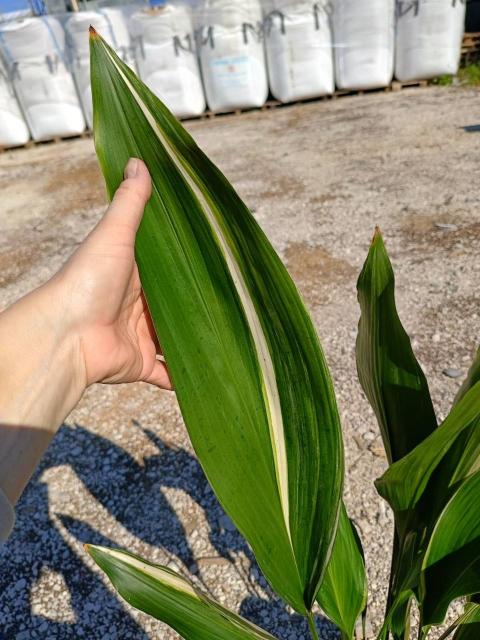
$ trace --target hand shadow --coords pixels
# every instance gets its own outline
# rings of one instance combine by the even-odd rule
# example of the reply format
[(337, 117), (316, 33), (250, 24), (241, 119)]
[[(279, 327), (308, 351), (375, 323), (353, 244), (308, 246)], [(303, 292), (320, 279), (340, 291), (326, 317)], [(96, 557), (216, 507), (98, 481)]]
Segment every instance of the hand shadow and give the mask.
[[(12, 538), (0, 554), (0, 624), (13, 637), (24, 629), (47, 629), (48, 633), (41, 636), (47, 638), (101, 638), (99, 629), (117, 628), (116, 638), (146, 640), (146, 636), (112, 593), (107, 590), (101, 581), (70, 548), (49, 517), (48, 486), (38, 479), (46, 469), (64, 465), (70, 466), (90, 494), (126, 529), (139, 540), (160, 548), (171, 558), (183, 565), (182, 574), (196, 573), (201, 582), (201, 577), (183, 525), (163, 492), (166, 487), (182, 490), (201, 507), (208, 523), (210, 541), (218, 555), (232, 563), (241, 551), (247, 557), (247, 566), (241, 576), (250, 594), (241, 604), (241, 613), (250, 620), (272, 632), (279, 638), (290, 638), (292, 634), (308, 637), (304, 621), (299, 616), (289, 614), (284, 604), (269, 588), (258, 568), (248, 545), (225, 514), (215, 497), (196, 458), (184, 449), (168, 445), (152, 432), (135, 423), (156, 447), (158, 452), (145, 458), (143, 466), (118, 445), (80, 426), (64, 425), (52, 443), (38, 471), (21, 500), (17, 512), (18, 525)], [(71, 595), (72, 607), (77, 623), (54, 623), (30, 611), (28, 594), (42, 567), (49, 567), (63, 576)], [(89, 524), (65, 514), (56, 514), (63, 524), (78, 541), (109, 546), (123, 546), (106, 538)], [(11, 612), (3, 621), (1, 608), (10, 607)]]
[[(17, 524), (11, 537), (0, 549), (0, 638), (22, 640), (37, 638), (47, 640), (82, 639), (92, 640), (105, 637), (110, 633), (115, 633), (114, 638), (148, 640), (148, 636), (130, 615), (122, 602), (106, 588), (102, 581), (69, 546), (49, 516), (48, 486), (38, 479), (43, 470), (41, 466), (17, 507)], [(68, 590), (73, 621), (52, 620), (50, 616), (42, 613), (37, 604), (34, 610), (31, 600), (32, 590), (39, 577), (47, 570), (62, 576)], [(47, 596), (47, 609), (52, 610), (52, 600), (62, 594), (47, 588), (42, 591), (42, 600)], [(58, 609), (66, 607), (62, 602)]]

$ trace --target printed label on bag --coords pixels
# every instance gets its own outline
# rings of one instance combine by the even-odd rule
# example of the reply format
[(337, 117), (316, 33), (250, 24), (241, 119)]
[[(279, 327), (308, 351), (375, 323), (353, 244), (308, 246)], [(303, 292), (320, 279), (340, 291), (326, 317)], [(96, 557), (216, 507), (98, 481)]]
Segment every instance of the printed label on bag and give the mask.
[(249, 86), (249, 76), (250, 70), (249, 57), (245, 55), (240, 56), (224, 57), (211, 60), (210, 63), (216, 80), (221, 87), (227, 89), (243, 87)]

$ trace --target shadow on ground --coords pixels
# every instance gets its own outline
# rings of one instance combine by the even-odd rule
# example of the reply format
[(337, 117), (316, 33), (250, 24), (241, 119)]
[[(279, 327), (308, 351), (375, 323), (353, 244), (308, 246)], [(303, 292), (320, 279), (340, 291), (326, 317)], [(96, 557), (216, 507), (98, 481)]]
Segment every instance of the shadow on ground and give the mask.
[[(203, 575), (191, 550), (185, 528), (162, 491), (170, 487), (183, 490), (203, 509), (208, 523), (210, 540), (218, 556), (232, 563), (239, 552), (243, 552), (249, 560), (249, 565), (242, 577), (249, 593), (240, 606), (240, 614), (283, 639), (309, 637), (307, 626), (301, 617), (289, 614), (283, 602), (270, 592), (244, 540), (226, 516), (214, 496), (196, 459), (184, 449), (168, 446), (153, 433), (134, 423), (156, 446), (158, 453), (144, 459), (144, 466), (139, 465), (136, 460), (120, 447), (80, 426), (64, 425), (50, 447), (42, 464), (29, 485), (17, 508), (17, 524), (13, 535), (0, 552), (0, 631), (11, 640), (82, 638), (108, 640), (126, 639), (149, 640), (147, 636), (127, 610), (125, 606), (84, 563), (85, 557), (73, 550), (49, 514), (48, 487), (40, 478), (46, 469), (68, 464), (91, 495), (127, 530), (138, 539), (161, 549), (182, 568), (184, 575), (193, 574), (203, 583)], [(44, 570), (49, 569), (63, 577), (73, 613), (72, 622), (58, 622), (41, 614), (31, 606), (31, 591)], [(57, 514), (60, 521), (77, 541), (116, 547), (114, 542), (85, 522), (70, 516)], [(318, 616), (317, 625), (332, 630), (331, 624)], [(47, 597), (54, 598), (60, 594), (47, 592)], [(270, 596), (260, 596), (259, 587)]]

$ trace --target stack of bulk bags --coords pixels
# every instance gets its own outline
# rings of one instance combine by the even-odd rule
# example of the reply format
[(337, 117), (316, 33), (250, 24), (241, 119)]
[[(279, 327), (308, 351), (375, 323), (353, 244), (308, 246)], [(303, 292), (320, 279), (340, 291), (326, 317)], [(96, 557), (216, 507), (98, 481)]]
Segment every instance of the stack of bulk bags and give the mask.
[(191, 11), (187, 6), (181, 5), (166, 4), (157, 8), (152, 8), (138, 11), (131, 16), (130, 29), (135, 45), (135, 57), (140, 77), (177, 117), (190, 117), (197, 116), (204, 112), (206, 106), (196, 52)]
[(334, 89), (334, 76), (331, 27), (330, 21), (331, 5), (325, 0), (319, 3), (312, 0), (264, 0), (265, 23), (265, 40), (270, 88), (274, 97), (283, 102), (306, 99), (333, 93)]
[(115, 50), (118, 55), (128, 64), (132, 64), (129, 33), (126, 19), (121, 9), (112, 7), (101, 9), (97, 11), (86, 11), (73, 14), (66, 22), (65, 26), (74, 76), (88, 125), (91, 129), (93, 124), (92, 103), (90, 80), (89, 38), (89, 25), (93, 26), (108, 42)]
[(0, 58), (0, 147), (12, 147), (25, 144), (30, 138), (29, 132), (10, 83), (8, 77), (6, 69)]
[(337, 88), (347, 90), (357, 90), (370, 89), (388, 86), (393, 78), (395, 34), (395, 0), (334, 0), (333, 18), (336, 80)]
[(199, 53), (207, 100), (211, 111), (226, 111), (239, 108), (260, 107), (265, 103), (268, 95), (268, 86), (262, 30), (262, 13), (260, 0), (204, 0), (199, 12)]
[(458, 70), (465, 19), (465, 4), (463, 0), (403, 0), (397, 2), (397, 23), (395, 75), (401, 81), (426, 79), (445, 74), (455, 74)]
[(16, 22), (0, 24), (0, 42), (13, 79), (14, 87), (34, 140), (45, 140), (60, 136), (79, 135), (85, 128), (85, 122), (72, 77), (65, 64), (65, 40), (63, 28), (56, 18), (49, 16), (27, 18)]

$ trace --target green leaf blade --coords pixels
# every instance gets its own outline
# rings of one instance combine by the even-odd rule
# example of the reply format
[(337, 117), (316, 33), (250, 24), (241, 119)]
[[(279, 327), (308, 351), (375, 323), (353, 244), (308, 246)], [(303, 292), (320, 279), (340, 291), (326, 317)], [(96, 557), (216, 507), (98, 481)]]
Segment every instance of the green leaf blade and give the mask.
[(354, 637), (356, 622), (366, 609), (368, 592), (367, 582), (363, 552), (360, 540), (353, 524), (348, 517), (345, 507), (342, 505), (337, 533), (331, 558), (321, 587), (317, 597), (318, 604), (325, 613), (339, 628), (345, 636), (350, 639)]
[(381, 431), (388, 459), (391, 463), (404, 457), (436, 429), (437, 423), (426, 378), (413, 352), (409, 338), (399, 319), (395, 303), (395, 282), (393, 270), (381, 236), (377, 229), (357, 285), (358, 297), (362, 314), (360, 319), (356, 350), (358, 375), (363, 389), (375, 412)]
[(92, 80), (94, 100), (95, 145), (111, 197), (122, 178), (122, 169), (130, 155), (142, 158), (150, 169), (154, 189), (137, 237), (136, 256), (146, 298), (170, 371), (193, 446), (219, 500), (252, 547), (263, 573), (280, 595), (302, 614), (310, 608), (325, 571), (336, 526), (343, 482), (343, 451), (338, 414), (331, 381), (313, 325), (289, 275), (250, 213), (227, 182), (168, 111), (98, 37), (92, 40)]
[[(480, 441), (480, 433), (478, 429), (471, 429), (480, 417), (480, 384), (476, 383), (453, 408), (441, 426), (436, 431), (404, 458), (391, 466), (380, 479), (375, 482), (378, 491), (390, 504), (394, 509), (399, 511), (411, 509), (418, 503), (425, 491), (431, 478), (462, 435), (469, 431), (469, 438), (463, 445), (470, 448)], [(457, 482), (465, 478), (471, 472), (471, 456), (467, 456), (465, 466), (453, 465), (453, 471)], [(453, 475), (447, 479), (447, 483), (452, 479)], [(409, 478), (407, 483), (404, 478)]]
[(136, 608), (164, 622), (174, 629), (186, 640), (275, 640), (272, 636), (258, 627), (226, 609), (194, 588), (187, 580), (165, 567), (155, 565), (127, 552), (95, 546), (86, 545), (87, 550), (97, 564), (108, 576), (115, 588), (126, 601)]
[(450, 603), (457, 598), (474, 594), (480, 590), (480, 473), (476, 473), (465, 481), (450, 500), (439, 518), (430, 540), (423, 564), (422, 589), (423, 618), (426, 625), (443, 623)]
[[(455, 625), (456, 629), (454, 637), (454, 640), (477, 640), (480, 636), (480, 605), (476, 602), (466, 602), (464, 614), (457, 620)], [(478, 602), (478, 595), (476, 599)]]

